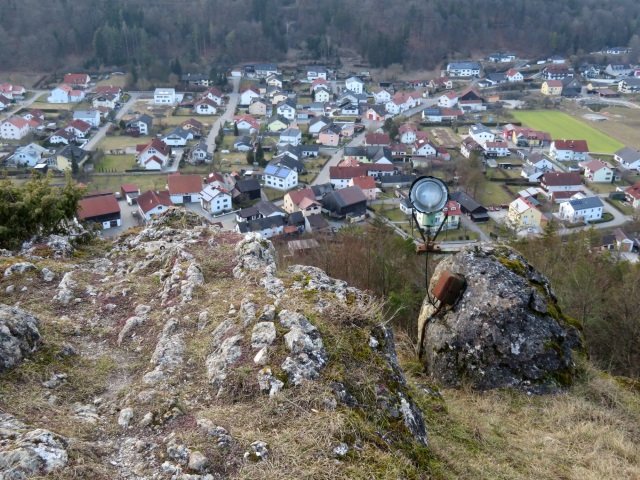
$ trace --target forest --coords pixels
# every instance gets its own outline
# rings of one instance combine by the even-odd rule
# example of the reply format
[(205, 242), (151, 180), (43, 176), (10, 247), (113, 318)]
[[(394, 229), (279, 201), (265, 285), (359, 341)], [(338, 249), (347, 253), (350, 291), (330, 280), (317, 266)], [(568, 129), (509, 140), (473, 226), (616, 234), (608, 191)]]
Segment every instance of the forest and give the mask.
[(640, 3), (632, 0), (450, 0), (403, 1), (393, 0), (233, 0), (93, 0), (89, 2), (74, 2), (67, 0), (4, 0), (0, 15), (0, 63), (5, 71), (96, 70), (113, 67), (134, 69), (153, 78), (166, 78), (172, 61), (178, 58), (185, 69), (207, 71), (212, 67), (225, 68), (240, 62), (291, 61), (320, 62), (333, 65), (348, 57), (378, 68), (400, 63), (405, 68), (433, 69), (447, 60), (507, 50), (532, 58), (556, 54), (580, 56), (607, 46), (626, 46), (640, 29)]

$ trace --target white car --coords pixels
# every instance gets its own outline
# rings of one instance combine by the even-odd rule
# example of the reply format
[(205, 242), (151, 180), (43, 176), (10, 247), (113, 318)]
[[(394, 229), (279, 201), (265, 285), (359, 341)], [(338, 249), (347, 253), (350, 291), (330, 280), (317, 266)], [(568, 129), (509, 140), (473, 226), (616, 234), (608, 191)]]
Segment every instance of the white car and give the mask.
[(225, 150), (221, 150), (221, 153), (226, 153), (226, 154), (230, 153), (230, 151), (226, 149)]

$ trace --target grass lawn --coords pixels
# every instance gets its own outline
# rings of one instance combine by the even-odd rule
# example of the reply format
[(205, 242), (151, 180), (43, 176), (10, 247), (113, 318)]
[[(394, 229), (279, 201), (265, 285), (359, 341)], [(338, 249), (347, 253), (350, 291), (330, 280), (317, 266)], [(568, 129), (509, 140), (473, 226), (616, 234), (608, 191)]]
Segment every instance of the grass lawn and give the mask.
[(269, 201), (274, 201), (282, 199), (287, 192), (274, 189), (268, 187), (264, 187), (263, 190)]
[(485, 206), (498, 205), (512, 202), (514, 199), (509, 193), (502, 188), (502, 184), (498, 182), (491, 182), (485, 179), (484, 182), (478, 186), (476, 196), (476, 201)]
[(101, 161), (94, 166), (97, 172), (104, 171), (108, 172), (110, 171), (123, 172), (126, 170), (134, 168), (135, 162), (135, 155), (105, 155)]
[(101, 80), (95, 85), (100, 86), (115, 86), (123, 88), (126, 82), (126, 75), (110, 75), (110, 78)]
[(628, 187), (629, 185), (623, 182), (621, 183), (589, 183), (588, 186), (590, 190), (597, 194), (615, 192), (618, 186), (624, 187)]
[[(53, 110), (64, 111), (71, 111), (77, 108), (78, 104), (76, 103), (49, 103), (45, 101), (37, 101), (32, 103), (29, 107), (29, 109)], [(46, 94), (43, 94), (43, 99), (46, 100)]]
[(160, 190), (164, 190), (167, 182), (167, 173), (163, 174), (130, 175), (124, 174), (118, 174), (94, 176), (90, 177), (85, 183), (90, 183), (89, 191), (100, 190), (109, 190), (115, 192), (120, 190), (120, 186), (124, 184), (136, 184), (143, 192), (150, 189)]
[(136, 138), (132, 137), (128, 135), (115, 135), (113, 136), (106, 136), (101, 140), (97, 146), (97, 148), (100, 148), (104, 150), (124, 149), (127, 147), (134, 147), (139, 144), (146, 144), (153, 138), (149, 136), (143, 136)]
[(376, 204), (371, 206), (375, 212), (394, 222), (407, 222), (408, 226), (410, 223), (410, 218), (405, 214), (395, 205)]
[(612, 153), (624, 147), (624, 144), (610, 137), (606, 134), (564, 113), (552, 110), (546, 111), (512, 111), (514, 118), (527, 126), (539, 130), (549, 132), (553, 139), (585, 139), (588, 143), (589, 149), (594, 152), (605, 153)]

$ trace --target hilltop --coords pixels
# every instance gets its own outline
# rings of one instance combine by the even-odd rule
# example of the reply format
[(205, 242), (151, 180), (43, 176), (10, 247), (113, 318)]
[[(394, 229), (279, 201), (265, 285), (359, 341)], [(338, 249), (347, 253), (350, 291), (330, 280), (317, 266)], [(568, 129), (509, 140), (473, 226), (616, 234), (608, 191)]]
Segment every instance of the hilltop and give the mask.
[[(268, 479), (301, 478), (636, 478), (640, 475), (638, 385), (600, 373), (585, 358), (577, 358), (577, 375), (572, 387), (554, 395), (538, 396), (510, 389), (479, 393), (463, 385), (460, 389), (440, 388), (424, 372), (406, 335), (394, 334), (383, 317), (379, 301), (316, 268), (297, 265), (279, 271), (272, 244), (258, 236), (241, 236), (202, 225), (197, 216), (173, 209), (144, 228), (134, 229), (112, 241), (95, 240), (88, 244), (73, 247), (60, 237), (31, 243), (18, 254), (1, 252), (0, 318), (6, 324), (8, 317), (25, 320), (24, 340), (0, 375), (0, 468), (6, 478), (27, 478), (48, 473), (48, 478), (205, 479), (221, 478)], [(9, 345), (5, 328), (2, 346)]]

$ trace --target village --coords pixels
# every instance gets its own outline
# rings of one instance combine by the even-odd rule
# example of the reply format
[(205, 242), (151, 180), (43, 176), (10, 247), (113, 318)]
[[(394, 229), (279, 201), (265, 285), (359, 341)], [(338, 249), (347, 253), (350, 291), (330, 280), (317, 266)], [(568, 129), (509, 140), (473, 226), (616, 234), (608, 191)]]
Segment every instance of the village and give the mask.
[[(20, 182), (33, 171), (61, 176), (67, 171), (88, 188), (77, 218), (99, 226), (107, 237), (143, 224), (174, 205), (186, 207), (224, 229), (295, 240), (302, 234), (332, 235), (343, 226), (378, 217), (395, 228), (400, 235), (420, 239), (420, 231), (440, 231), (438, 241), (463, 243), (512, 236), (540, 235), (553, 224), (561, 235), (587, 227), (606, 228), (592, 248), (619, 252), (625, 258), (637, 260), (640, 240), (623, 226), (640, 210), (640, 143), (624, 143), (601, 130), (621, 116), (602, 111), (604, 107), (636, 113), (634, 94), (640, 90), (640, 68), (614, 63), (572, 67), (566, 58), (552, 57), (534, 62), (520, 59), (513, 52), (495, 53), (479, 61), (451, 62), (434, 78), (391, 82), (373, 81), (370, 71), (353, 71), (316, 65), (249, 64), (230, 69), (221, 83), (196, 72), (182, 75), (180, 88), (162, 86), (147, 92), (124, 90), (125, 72), (107, 74), (69, 73), (52, 84), (50, 90), (1, 83), (0, 164), (8, 177)], [(443, 212), (435, 216), (412, 211), (407, 189), (421, 175), (437, 176), (449, 186), (451, 197)], [(605, 49), (606, 59), (627, 53), (627, 49)], [(559, 108), (568, 104), (579, 113), (579, 120)]]

